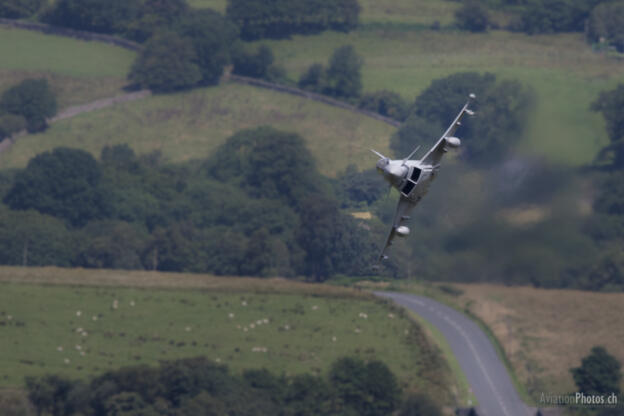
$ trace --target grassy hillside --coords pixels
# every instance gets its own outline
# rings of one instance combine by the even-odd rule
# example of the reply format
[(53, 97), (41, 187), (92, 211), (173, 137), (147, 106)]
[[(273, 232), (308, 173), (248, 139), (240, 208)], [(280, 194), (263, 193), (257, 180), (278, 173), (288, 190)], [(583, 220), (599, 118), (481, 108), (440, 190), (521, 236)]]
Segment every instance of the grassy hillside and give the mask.
[(82, 41), (65, 37), (46, 35), (36, 32), (0, 26), (0, 61), (0, 92), (25, 78), (34, 77), (44, 77), (48, 79), (58, 96), (61, 108), (71, 105), (90, 101), (99, 98), (119, 94), (135, 55), (134, 52), (103, 43)]
[[(155, 364), (160, 360), (205, 355), (238, 371), (247, 368), (268, 368), (277, 373), (294, 374), (304, 372), (323, 373), (336, 357), (353, 354), (384, 360), (397, 375), (405, 387), (423, 389), (448, 400), (452, 382), (448, 378), (448, 369), (441, 368), (437, 353), (428, 343), (421, 329), (397, 310), (360, 293), (344, 289), (294, 283), (278, 280), (215, 278), (209, 276), (110, 271), (2, 268), (0, 272), (0, 321), (6, 341), (0, 347), (0, 360), (3, 370), (0, 380), (1, 386), (19, 386), (26, 375), (38, 375), (51, 372), (73, 377), (86, 377), (113, 368), (136, 364)], [(44, 281), (50, 284), (35, 284)]]
[(234, 84), (228, 84), (215, 88), (200, 89), (185, 93), (153, 97), (86, 114), (54, 124), (47, 132), (23, 137), (7, 151), (0, 154), (0, 167), (22, 167), (37, 153), (59, 146), (70, 146), (83, 148), (98, 155), (103, 146), (120, 143), (128, 143), (139, 153), (161, 150), (165, 157), (173, 161), (180, 161), (207, 156), (230, 135), (241, 129), (268, 124), (284, 130), (298, 132), (304, 137), (322, 172), (331, 175), (345, 168), (348, 163), (355, 163), (363, 168), (372, 166), (374, 158), (367, 149), (372, 147), (384, 152), (388, 151), (389, 138), (395, 128), (384, 123), (341, 109), (293, 96), (253, 87)]
[(292, 40), (268, 41), (275, 51), (278, 62), (286, 68), (290, 77), (296, 79), (313, 62), (325, 62), (338, 45), (351, 44), (364, 57), (363, 82), (365, 91), (387, 89), (398, 92), (410, 101), (433, 80), (461, 71), (491, 72), (505, 79), (516, 79), (533, 87), (538, 97), (526, 140), (520, 147), (523, 151), (547, 156), (555, 161), (572, 164), (586, 163), (592, 160), (599, 149), (608, 141), (601, 118), (598, 114), (590, 112), (588, 107), (601, 91), (624, 81), (624, 63), (593, 52), (580, 34), (533, 36), (497, 31), (486, 34), (470, 34), (461, 32), (420, 30), (360, 30), (348, 34), (329, 32), (314, 36), (297, 36)]

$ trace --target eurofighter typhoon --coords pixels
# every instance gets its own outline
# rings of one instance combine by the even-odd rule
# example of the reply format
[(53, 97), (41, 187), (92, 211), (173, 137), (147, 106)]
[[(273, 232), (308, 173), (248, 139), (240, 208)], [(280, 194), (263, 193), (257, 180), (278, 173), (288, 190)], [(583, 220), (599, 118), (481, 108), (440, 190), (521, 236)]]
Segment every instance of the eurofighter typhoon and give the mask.
[(468, 107), (476, 97), (471, 93), (468, 100), (452, 123), (431, 149), (419, 160), (410, 160), (420, 148), (418, 146), (409, 156), (401, 160), (392, 160), (376, 151), (370, 150), (381, 158), (376, 162), (376, 169), (390, 185), (399, 191), (400, 196), (390, 232), (374, 267), (378, 268), (381, 261), (388, 258), (386, 252), (391, 245), (395, 236), (404, 237), (409, 236), (410, 230), (407, 224), (410, 218), (411, 211), (427, 192), (431, 183), (436, 176), (439, 169), (442, 156), (451, 148), (458, 148), (461, 143), (460, 139), (453, 136), (456, 130), (461, 124), (462, 118), (466, 115), (473, 116), (474, 112)]

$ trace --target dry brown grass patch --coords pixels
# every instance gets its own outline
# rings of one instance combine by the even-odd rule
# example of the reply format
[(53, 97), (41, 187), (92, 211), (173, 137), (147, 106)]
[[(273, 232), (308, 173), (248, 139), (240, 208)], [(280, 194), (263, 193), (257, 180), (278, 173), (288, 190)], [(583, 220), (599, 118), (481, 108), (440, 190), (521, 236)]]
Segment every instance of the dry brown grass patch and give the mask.
[(601, 293), (570, 290), (549, 290), (526, 287), (508, 287), (486, 284), (457, 284), (464, 292), (457, 301), (485, 323), (494, 333), (520, 380), (534, 396), (542, 391), (556, 393), (563, 393), (577, 390), (569, 370), (580, 365), (581, 359), (596, 345), (602, 345), (621, 362), (624, 363), (624, 293)]
[(70, 269), (54, 267), (19, 267), (1, 266), (0, 271), (0, 282), (57, 285), (100, 286), (151, 288), (200, 289), (207, 290), (236, 292), (274, 293), (305, 294), (319, 296), (374, 298), (367, 292), (356, 289), (296, 281), (278, 277), (270, 278), (235, 277), (231, 276), (216, 276), (207, 274), (175, 273), (144, 271), (111, 270), (74, 268)]

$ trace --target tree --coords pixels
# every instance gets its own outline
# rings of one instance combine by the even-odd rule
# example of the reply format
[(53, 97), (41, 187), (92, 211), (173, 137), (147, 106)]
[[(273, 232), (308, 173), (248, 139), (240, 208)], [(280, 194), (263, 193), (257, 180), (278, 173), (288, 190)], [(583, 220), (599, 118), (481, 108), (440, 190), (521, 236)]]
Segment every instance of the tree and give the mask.
[(357, 0), (279, 0), (268, 2), (261, 0), (229, 0), (226, 11), (227, 17), (241, 28), (241, 37), (245, 40), (253, 40), (263, 38), (285, 38), (295, 34), (314, 34), (329, 29), (348, 32), (357, 26), (359, 17), (360, 7)]
[[(409, 119), (397, 134), (399, 138), (408, 138), (410, 134), (418, 135), (417, 126), (423, 126), (425, 122), (433, 123), (444, 130), (451, 122), (466, 101), (469, 94), (474, 92), (477, 96), (477, 116), (473, 118), (466, 118), (456, 135), (466, 138), (464, 157), (471, 162), (486, 164), (497, 160), (522, 136), (533, 98), (532, 91), (516, 81), (497, 81), (495, 76), (489, 73), (481, 74), (471, 72), (455, 73), (447, 77), (435, 80), (417, 97), (412, 107), (410, 117), (417, 116), (424, 120), (413, 120), (414, 127), (410, 126)], [(441, 131), (432, 136), (437, 138)], [(394, 140), (398, 144), (404, 140)], [(429, 143), (435, 143), (430, 139)]]
[(126, 30), (126, 25), (136, 19), (140, 12), (141, 4), (141, 0), (60, 0), (55, 2), (53, 7), (46, 13), (42, 16), (42, 20), (51, 24), (81, 30), (103, 33), (122, 33)]
[(82, 244), (78, 250), (76, 264), (81, 267), (92, 268), (123, 269), (143, 269), (141, 257), (147, 244), (148, 236), (128, 223), (117, 221), (105, 220), (107, 221), (93, 221), (86, 225), (81, 231)]
[(624, 52), (624, 1), (610, 2), (601, 3), (593, 9), (588, 20), (586, 34), (588, 41), (593, 42), (605, 43), (614, 47), (619, 52)]
[(298, 82), (298, 86), (303, 89), (305, 89), (320, 93), (325, 89), (327, 83), (326, 80), (326, 73), (325, 69), (323, 65), (319, 63), (314, 63), (302, 74)]
[(375, 112), (384, 116), (392, 118), (398, 121), (404, 121), (408, 112), (408, 106), (404, 99), (397, 93), (385, 90), (383, 90), (363, 95), (357, 107), (367, 110)]
[(261, 45), (255, 53), (248, 53), (241, 49), (240, 51), (234, 54), (233, 61), (233, 73), (240, 75), (264, 79), (271, 81), (283, 76), (283, 70), (274, 65), (274, 56), (272, 51), (267, 45)]
[(142, 7), (138, 18), (128, 22), (124, 30), (124, 35), (129, 38), (139, 42), (144, 42), (158, 32), (164, 30), (170, 30), (176, 22), (190, 10), (186, 0), (146, 0)]
[(73, 386), (74, 382), (65, 378), (54, 375), (48, 375), (40, 378), (26, 377), (26, 386), (29, 398), (40, 414), (50, 414), (54, 416), (62, 416), (73, 413), (73, 409), (68, 405), (68, 395)]
[(306, 147), (303, 140), (299, 135), (280, 131), (268, 126), (264, 126), (254, 129), (242, 130), (230, 137), (214, 154), (207, 162), (207, 167), (210, 174), (220, 181), (234, 181), (247, 190), (250, 196), (284, 200), (292, 207), (297, 207), (304, 197), (321, 189), (321, 177), (314, 164), (314, 159)]
[(427, 395), (418, 393), (416, 394), (410, 394), (401, 406), (398, 416), (442, 416), (442, 412), (439, 406)]
[(149, 88), (155, 92), (166, 93), (189, 88), (195, 85), (203, 78), (198, 63), (198, 58), (190, 40), (182, 38), (178, 34), (171, 32), (160, 32), (148, 41), (135, 62), (128, 77), (130, 81), (142, 88)]
[(619, 84), (615, 89), (601, 92), (597, 100), (593, 102), (590, 108), (594, 111), (601, 112), (607, 124), (607, 132), (612, 143), (605, 148), (600, 156), (603, 157), (609, 153), (614, 153), (613, 166), (619, 169), (624, 167), (624, 113), (621, 108), (624, 108), (624, 84)]
[(330, 386), (334, 389), (338, 397), (346, 408), (354, 410), (355, 414), (363, 416), (384, 415), (390, 415), (398, 405), (400, 396), (400, 390), (395, 376), (384, 363), (375, 360), (367, 363), (358, 358), (345, 357), (334, 362), (331, 367), (329, 373)]
[(31, 209), (63, 219), (73, 226), (82, 226), (92, 219), (101, 218), (105, 215), (107, 207), (105, 199), (99, 187), (101, 173), (98, 163), (89, 153), (82, 150), (59, 147), (50, 152), (45, 152), (36, 156), (30, 160), (26, 168), (16, 174), (13, 186), (4, 198), (4, 202), (14, 210), (26, 210)]
[(519, 29), (529, 34), (567, 32), (583, 31), (584, 27), (584, 23), (594, 5), (595, 5), (601, 0), (530, 0), (526, 6), (518, 24)]
[(328, 68), (326, 72), (326, 80), (327, 84), (323, 92), (332, 96), (347, 98), (357, 97), (360, 95), (362, 87), (361, 76), (361, 68), (363, 64), (363, 60), (355, 51), (354, 47), (350, 45), (345, 45), (335, 50), (330, 58)]
[(622, 376), (620, 371), (621, 365), (617, 359), (608, 353), (604, 347), (600, 346), (595, 346), (587, 356), (582, 359), (581, 366), (570, 370), (572, 374), (579, 391), (587, 395), (605, 395), (613, 393), (619, 394), (620, 390), (620, 381)]
[(0, 17), (13, 19), (29, 17), (36, 13), (41, 7), (43, 0), (3, 0), (0, 4)]
[(29, 132), (36, 132), (44, 130), (47, 126), (46, 119), (56, 114), (57, 108), (56, 98), (45, 79), (26, 79), (19, 84), (5, 91), (0, 99), (0, 112), (21, 116), (26, 120), (26, 126)]
[(436, 138), (441, 136), (442, 124), (435, 121), (430, 121), (418, 115), (413, 115), (408, 118), (391, 137), (390, 142), (390, 147), (393, 151), (396, 158), (402, 158), (407, 157), (417, 146), (421, 146), (421, 151), (426, 152), (435, 142)]
[(209, 9), (203, 9), (194, 11), (183, 16), (174, 26), (174, 30), (181, 36), (190, 39), (197, 57), (197, 62), (201, 75), (201, 85), (213, 85), (218, 83), (224, 68), (230, 61), (230, 52), (238, 37), (238, 29), (220, 14)]
[(374, 168), (359, 172), (354, 164), (350, 164), (342, 174), (337, 178), (338, 182), (339, 192), (342, 196), (340, 199), (344, 205), (350, 203), (356, 205), (363, 203), (370, 205), (376, 201), (387, 192), (384, 181)]
[(74, 238), (61, 220), (47, 215), (43, 215), (33, 210), (25, 211), (13, 211), (5, 208), (0, 210), (0, 264), (9, 265), (45, 266), (53, 265), (64, 267), (72, 266), (76, 247), (74, 243)]
[(489, 18), (487, 10), (478, 0), (465, 0), (460, 8), (455, 13), (456, 24), (460, 29), (472, 32), (483, 32), (487, 31), (489, 23)]
[(307, 374), (301, 374), (293, 377), (287, 387), (284, 399), (284, 406), (287, 410), (286, 414), (300, 416), (311, 416), (324, 415), (330, 413), (332, 394), (327, 383), (324, 379)]

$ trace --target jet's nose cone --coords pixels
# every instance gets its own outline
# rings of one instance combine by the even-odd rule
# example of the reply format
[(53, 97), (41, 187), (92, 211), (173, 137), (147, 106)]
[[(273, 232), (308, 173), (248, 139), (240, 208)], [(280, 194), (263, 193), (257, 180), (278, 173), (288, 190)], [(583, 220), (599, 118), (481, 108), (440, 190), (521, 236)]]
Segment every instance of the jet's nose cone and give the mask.
[(385, 171), (390, 175), (399, 178), (403, 178), (407, 172), (407, 167), (402, 165), (390, 164), (385, 167)]

